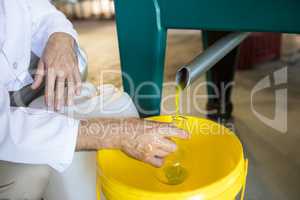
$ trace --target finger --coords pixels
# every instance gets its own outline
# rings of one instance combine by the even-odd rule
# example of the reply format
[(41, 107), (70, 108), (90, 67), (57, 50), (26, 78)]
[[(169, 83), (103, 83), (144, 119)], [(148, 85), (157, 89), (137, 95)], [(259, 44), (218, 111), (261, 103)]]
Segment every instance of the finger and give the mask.
[(170, 152), (175, 152), (177, 150), (177, 146), (175, 142), (174, 144), (174, 142), (170, 140), (165, 138), (160, 138), (162, 139), (158, 140), (158, 144), (157, 148), (158, 148), (165, 151)]
[(81, 78), (78, 66), (77, 66), (75, 71), (74, 74), (75, 85), (76, 87), (75, 92), (77, 96), (80, 95), (81, 91)]
[(183, 139), (187, 139), (189, 136), (188, 132), (184, 130), (177, 128), (171, 125), (167, 125), (169, 126), (165, 126), (159, 127), (158, 131), (162, 136), (167, 137), (173, 137)]
[(37, 71), (36, 71), (33, 84), (32, 83), (31, 88), (35, 90), (36, 89), (40, 87), (43, 81), (43, 80), (45, 73), (44, 64), (41, 60), (41, 58), (38, 64)]
[(144, 161), (154, 166), (155, 167), (161, 167), (163, 165), (164, 161), (164, 159), (162, 158), (154, 157), (150, 157), (148, 158)]
[(152, 121), (149, 119), (145, 119), (144, 121), (146, 129), (147, 128), (161, 127), (169, 125), (171, 123), (160, 122)]
[(60, 110), (61, 108), (64, 104), (64, 94), (65, 80), (66, 80), (64, 76), (60, 74), (59, 74), (56, 81), (55, 96), (55, 108), (56, 110)]
[(169, 155), (171, 153), (169, 152), (161, 149), (157, 149), (154, 153), (156, 157), (163, 158)]
[(54, 95), (55, 81), (56, 75), (53, 68), (48, 68), (47, 73), (46, 81), (45, 94), (45, 102), (48, 107), (53, 107), (54, 105)]
[(73, 100), (75, 92), (74, 81), (73, 77), (71, 75), (68, 79), (68, 84), (67, 82), (68, 86), (67, 91), (68, 91), (67, 100), (67, 104), (70, 105), (68, 106), (73, 105)]

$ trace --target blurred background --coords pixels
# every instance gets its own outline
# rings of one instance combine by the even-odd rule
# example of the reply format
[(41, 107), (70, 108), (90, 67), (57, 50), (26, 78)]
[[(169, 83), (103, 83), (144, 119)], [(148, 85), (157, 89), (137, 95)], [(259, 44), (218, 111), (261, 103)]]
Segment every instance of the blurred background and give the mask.
[[(80, 34), (81, 44), (89, 56), (89, 60), (90, 70), (94, 71), (94, 68), (107, 66), (118, 68), (119, 64), (117, 40), (116, 30), (114, 18), (115, 14), (114, 4), (113, 0), (53, 0), (54, 5), (65, 14), (74, 24), (77, 30)], [(284, 64), (295, 65), (300, 61), (300, 37), (295, 34), (261, 33), (255, 33), (240, 46), (240, 53), (237, 66), (237, 70), (249, 70), (269, 62), (279, 61)], [(166, 80), (170, 81), (174, 76), (176, 69), (183, 64), (187, 62), (202, 51), (202, 47), (201, 32), (190, 30), (169, 30), (168, 46), (173, 48), (168, 48), (168, 53), (166, 66), (167, 68)], [(90, 80), (94, 83), (97, 79), (95, 73), (90, 73)], [(114, 79), (110, 81), (116, 81), (120, 87), (120, 81)]]
[(74, 19), (110, 19), (114, 17), (114, 12), (115, 14), (113, 0), (55, 0), (53, 1), (57, 8), (64, 12), (67, 17)]

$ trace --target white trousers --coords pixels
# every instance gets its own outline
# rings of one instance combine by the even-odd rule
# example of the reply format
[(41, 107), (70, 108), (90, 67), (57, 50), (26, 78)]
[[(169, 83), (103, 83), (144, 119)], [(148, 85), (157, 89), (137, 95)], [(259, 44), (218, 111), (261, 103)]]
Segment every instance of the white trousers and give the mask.
[[(96, 160), (96, 152), (76, 152), (71, 166), (64, 173), (59, 173), (45, 165), (34, 165), (18, 164), (0, 161), (0, 200), (39, 200), (42, 198), (46, 200), (96, 200), (96, 175), (97, 171)], [(112, 118), (139, 117), (136, 109), (129, 96), (125, 93), (119, 91), (111, 85), (105, 85), (100, 88), (96, 89), (87, 83), (82, 92), (82, 97), (76, 99), (75, 104), (81, 104), (74, 107), (64, 109), (65, 114), (71, 114), (77, 118), (86, 118), (93, 117)], [(32, 103), (30, 107), (43, 108), (43, 96)], [(100, 96), (95, 95), (100, 93)], [(93, 98), (86, 98), (93, 96)]]

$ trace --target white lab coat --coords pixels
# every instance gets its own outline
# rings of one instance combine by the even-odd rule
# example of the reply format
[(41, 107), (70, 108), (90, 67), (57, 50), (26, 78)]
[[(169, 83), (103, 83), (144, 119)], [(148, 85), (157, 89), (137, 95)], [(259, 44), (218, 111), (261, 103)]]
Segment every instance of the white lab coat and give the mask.
[[(33, 80), (28, 72), (31, 51), (35, 53), (37, 56), (41, 56), (48, 39), (51, 34), (55, 32), (64, 32), (70, 34), (77, 42), (77, 35), (71, 23), (67, 20), (63, 14), (56, 10), (54, 6), (47, 0), (0, 0), (0, 25), (3, 29), (0, 32), (0, 59), (0, 142), (0, 160), (19, 163), (38, 164), (47, 164), (59, 171), (63, 171), (71, 164), (75, 148), (79, 122), (78, 120), (71, 119), (59, 114), (52, 112), (43, 110), (26, 108), (10, 108), (9, 91), (14, 91), (32, 83)], [(83, 65), (85, 61), (78, 47), (79, 64)]]

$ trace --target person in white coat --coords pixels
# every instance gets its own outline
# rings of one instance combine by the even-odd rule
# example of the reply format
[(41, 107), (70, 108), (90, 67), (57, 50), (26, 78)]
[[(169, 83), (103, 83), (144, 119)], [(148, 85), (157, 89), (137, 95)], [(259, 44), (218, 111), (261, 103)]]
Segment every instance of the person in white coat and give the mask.
[[(70, 22), (47, 0), (0, 0), (0, 128), (0, 199), (42, 199), (50, 172), (44, 170), (46, 165), (62, 173), (70, 166), (75, 151), (94, 150), (109, 148), (120, 149), (132, 157), (156, 166), (162, 166), (163, 158), (175, 150), (177, 145), (168, 138), (173, 137), (187, 138), (187, 133), (168, 124), (151, 122), (136, 118), (118, 119), (109, 119), (93, 118), (85, 120), (73, 119), (54, 111), (59, 111), (63, 106), (72, 104), (74, 96), (80, 94), (81, 83), (79, 71), (85, 60), (80, 50), (76, 32)], [(47, 106), (52, 109), (44, 110), (25, 107), (12, 107), (9, 93), (30, 85), (33, 90), (39, 89), (45, 80), (45, 101)], [(28, 70), (31, 52), (40, 57), (36, 73), (33, 80)], [(95, 131), (94, 127), (98, 127)]]

